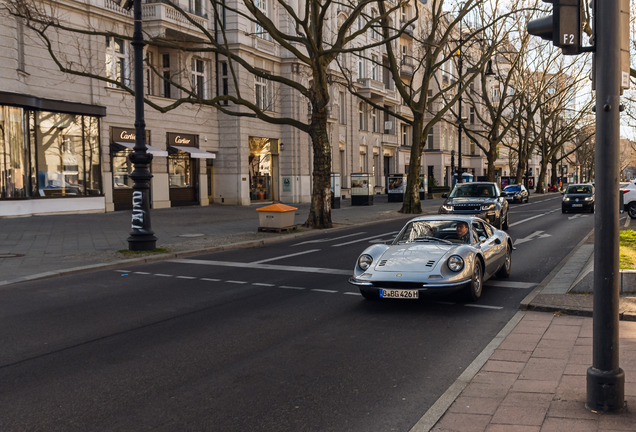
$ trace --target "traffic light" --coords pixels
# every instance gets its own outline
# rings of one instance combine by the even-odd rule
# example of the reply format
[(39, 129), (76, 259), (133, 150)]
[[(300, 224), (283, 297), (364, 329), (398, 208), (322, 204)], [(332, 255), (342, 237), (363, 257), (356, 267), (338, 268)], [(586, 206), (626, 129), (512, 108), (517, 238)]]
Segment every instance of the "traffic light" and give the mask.
[(581, 53), (580, 49), (582, 36), (581, 23), (581, 7), (580, 0), (544, 0), (544, 2), (553, 3), (553, 15), (530, 21), (527, 25), (527, 30), (529, 34), (541, 37), (543, 39), (552, 41), (554, 46), (562, 48), (563, 55), (575, 55)]

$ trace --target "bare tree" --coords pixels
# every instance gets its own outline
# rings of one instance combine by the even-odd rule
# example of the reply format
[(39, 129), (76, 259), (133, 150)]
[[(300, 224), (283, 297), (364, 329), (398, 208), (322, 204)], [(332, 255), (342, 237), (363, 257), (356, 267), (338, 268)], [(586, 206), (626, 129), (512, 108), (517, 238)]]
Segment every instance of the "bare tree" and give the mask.
[[(308, 134), (313, 148), (313, 184), (310, 213), (305, 226), (317, 228), (332, 227), (330, 200), (331, 151), (327, 126), (330, 86), (333, 80), (332, 62), (337, 58), (365, 48), (359, 46), (354, 48), (350, 45), (357, 38), (386, 20), (408, 0), (401, 0), (384, 7), (379, 15), (373, 16), (369, 8), (378, 0), (306, 0), (294, 8), (286, 0), (276, 0), (280, 12), (277, 20), (285, 25), (279, 25), (259, 7), (260, 0), (210, 0), (214, 17), (216, 31), (212, 32), (177, 3), (170, 0), (162, 0), (176, 11), (184, 22), (200, 31), (206, 37), (192, 41), (167, 34), (157, 37), (145, 36), (145, 43), (150, 46), (172, 49), (191, 54), (213, 53), (227, 60), (232, 91), (206, 98), (187, 80), (178, 78), (188, 71), (180, 71), (167, 78), (152, 64), (146, 63), (158, 79), (167, 81), (184, 96), (163, 105), (146, 98), (145, 103), (157, 111), (165, 113), (185, 104), (211, 106), (228, 115), (258, 119), (268, 123), (291, 126)], [(74, 54), (70, 55), (69, 45), (60, 45), (61, 40), (70, 34), (74, 39), (94, 36), (115, 37), (131, 41), (130, 29), (133, 25), (105, 28), (93, 24), (87, 14), (83, 25), (66, 21), (55, 1), (27, 0), (6, 0), (1, 8), (21, 20), (38, 34), (50, 56), (62, 72), (71, 75), (87, 77), (110, 83), (134, 95), (133, 86), (121, 77), (108, 76), (103, 70), (95, 68), (90, 59), (86, 59), (84, 49), (78, 45)], [(225, 25), (224, 17), (231, 14), (248, 22), (288, 53), (298, 72), (295, 77), (263, 70), (243, 58), (236, 49)], [(240, 81), (245, 73), (284, 86), (292, 96), (306, 100), (311, 108), (308, 118), (275, 114), (254, 100), (253, 94), (243, 94)], [(379, 46), (391, 40), (399, 32), (399, 28), (392, 31), (394, 35), (375, 42), (372, 46)], [(354, 28), (360, 17), (364, 24)]]

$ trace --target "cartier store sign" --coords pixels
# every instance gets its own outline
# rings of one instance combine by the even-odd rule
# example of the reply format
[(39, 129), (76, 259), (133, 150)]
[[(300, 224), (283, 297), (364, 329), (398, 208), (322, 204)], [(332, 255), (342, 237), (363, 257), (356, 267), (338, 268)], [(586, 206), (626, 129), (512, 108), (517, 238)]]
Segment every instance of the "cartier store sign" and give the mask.
[(168, 140), (167, 144), (170, 146), (187, 146), (198, 147), (198, 136), (192, 134), (172, 133), (168, 133)]
[[(112, 127), (111, 130), (111, 138), (113, 142), (130, 142), (134, 143), (136, 138), (135, 127), (126, 128)], [(149, 144), (150, 138), (150, 131), (146, 129), (146, 144)]]

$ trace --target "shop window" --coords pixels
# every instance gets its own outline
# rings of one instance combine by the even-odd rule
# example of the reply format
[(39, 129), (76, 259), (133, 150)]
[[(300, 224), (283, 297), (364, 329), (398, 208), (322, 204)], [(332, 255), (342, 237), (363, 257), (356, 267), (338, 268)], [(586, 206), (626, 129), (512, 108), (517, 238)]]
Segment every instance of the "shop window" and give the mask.
[(0, 198), (19, 198), (27, 196), (28, 186), (28, 176), (23, 134), (23, 111), (21, 108), (7, 107), (0, 107)]
[(273, 171), (271, 148), (271, 143), (269, 138), (249, 137), (249, 161), (250, 191), (250, 196), (251, 200), (255, 201), (272, 199), (272, 169)]
[(168, 160), (169, 184), (169, 188), (188, 188), (193, 187), (193, 165), (189, 153), (181, 151), (177, 151), (176, 153), (171, 154)]
[(36, 144), (38, 175), (37, 179), (40, 196), (53, 197), (96, 195), (101, 195), (101, 166), (99, 146), (99, 124), (97, 119), (93, 117), (58, 113), (38, 112), (36, 119)]
[[(106, 59), (105, 66), (107, 77), (124, 85), (128, 85), (128, 77), (129, 71), (127, 46), (124, 40), (119, 38), (108, 36), (110, 37), (106, 37)], [(112, 83), (107, 83), (108, 86), (116, 88), (120, 86)]]

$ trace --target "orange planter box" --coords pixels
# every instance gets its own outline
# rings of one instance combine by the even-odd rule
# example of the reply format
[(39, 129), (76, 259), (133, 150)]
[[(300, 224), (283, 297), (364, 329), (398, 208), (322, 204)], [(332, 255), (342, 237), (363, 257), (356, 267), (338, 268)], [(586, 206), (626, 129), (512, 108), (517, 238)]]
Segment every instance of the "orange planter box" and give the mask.
[(256, 209), (259, 213), (259, 226), (263, 228), (286, 228), (294, 225), (295, 212), (298, 208), (282, 204), (275, 204)]

